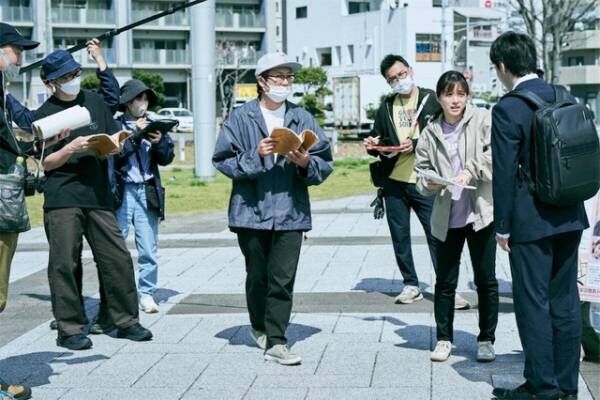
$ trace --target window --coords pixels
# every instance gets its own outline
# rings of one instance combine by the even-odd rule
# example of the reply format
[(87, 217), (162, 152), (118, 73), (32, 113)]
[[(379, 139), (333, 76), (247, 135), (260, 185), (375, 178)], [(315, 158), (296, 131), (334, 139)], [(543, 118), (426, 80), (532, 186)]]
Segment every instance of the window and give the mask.
[(442, 7), (442, 4), (443, 0), (432, 0), (432, 7)]
[(580, 56), (575, 56), (577, 57), (568, 57), (568, 66), (577, 66), (584, 65), (584, 57)]
[(317, 54), (319, 61), (319, 65), (322, 66), (331, 66), (332, 64), (332, 52), (331, 48), (318, 48), (317, 50)]
[(416, 61), (435, 62), (439, 62), (441, 59), (441, 34), (416, 34)]
[(300, 19), (307, 18), (307, 6), (303, 6), (301, 7), (297, 7), (296, 10), (296, 19)]
[(354, 63), (354, 45), (348, 45), (348, 63), (349, 65), (353, 65)]
[(355, 14), (359, 13), (368, 12), (370, 11), (370, 4), (369, 2), (357, 1), (349, 1), (348, 4), (348, 14)]
[(276, 36), (279, 37), (280, 35), (280, 27), (278, 26), (276, 26)]

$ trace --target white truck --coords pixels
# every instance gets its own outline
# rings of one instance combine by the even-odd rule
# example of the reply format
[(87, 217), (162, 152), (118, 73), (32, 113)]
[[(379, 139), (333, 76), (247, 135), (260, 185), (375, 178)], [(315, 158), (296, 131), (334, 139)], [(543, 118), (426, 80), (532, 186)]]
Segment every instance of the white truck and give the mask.
[(332, 77), (333, 105), (333, 123), (334, 127), (340, 130), (342, 134), (354, 134), (363, 135), (370, 131), (374, 120), (367, 117), (367, 110), (371, 107), (376, 108), (379, 106), (382, 95), (389, 93), (391, 91), (384, 78), (380, 75), (366, 74), (359, 74), (361, 75)]

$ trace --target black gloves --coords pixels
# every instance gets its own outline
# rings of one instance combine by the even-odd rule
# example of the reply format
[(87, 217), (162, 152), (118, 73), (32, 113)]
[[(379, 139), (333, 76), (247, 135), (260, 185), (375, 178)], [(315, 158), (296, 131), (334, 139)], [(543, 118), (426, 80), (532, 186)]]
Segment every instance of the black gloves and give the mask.
[(374, 219), (381, 219), (383, 218), (385, 214), (384, 203), (384, 193), (383, 188), (379, 188), (377, 192), (377, 197), (371, 202), (370, 207), (374, 207), (374, 211), (373, 213)]

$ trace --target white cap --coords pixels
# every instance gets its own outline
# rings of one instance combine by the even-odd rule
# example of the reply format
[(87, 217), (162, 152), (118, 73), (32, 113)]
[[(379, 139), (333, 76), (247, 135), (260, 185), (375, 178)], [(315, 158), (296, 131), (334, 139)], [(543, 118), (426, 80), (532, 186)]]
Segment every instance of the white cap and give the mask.
[(301, 68), (301, 64), (294, 62), (290, 62), (287, 55), (281, 52), (275, 52), (271, 53), (268, 53), (264, 55), (258, 60), (255, 72), (255, 76), (258, 77), (263, 73), (274, 68), (280, 67), (289, 68), (294, 72)]

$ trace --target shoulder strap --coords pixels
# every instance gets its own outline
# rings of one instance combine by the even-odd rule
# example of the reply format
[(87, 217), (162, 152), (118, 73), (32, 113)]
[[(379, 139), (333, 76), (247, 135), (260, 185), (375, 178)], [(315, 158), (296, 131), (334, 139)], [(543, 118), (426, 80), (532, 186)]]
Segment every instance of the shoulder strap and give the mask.
[(573, 100), (570, 94), (566, 88), (564, 86), (560, 85), (552, 85), (555, 93), (555, 96), (556, 102), (572, 102)]
[(504, 95), (504, 97), (514, 97), (519, 98), (523, 100), (527, 103), (532, 106), (536, 109), (542, 109), (549, 104), (532, 91), (527, 90), (517, 91), (514, 90)]

